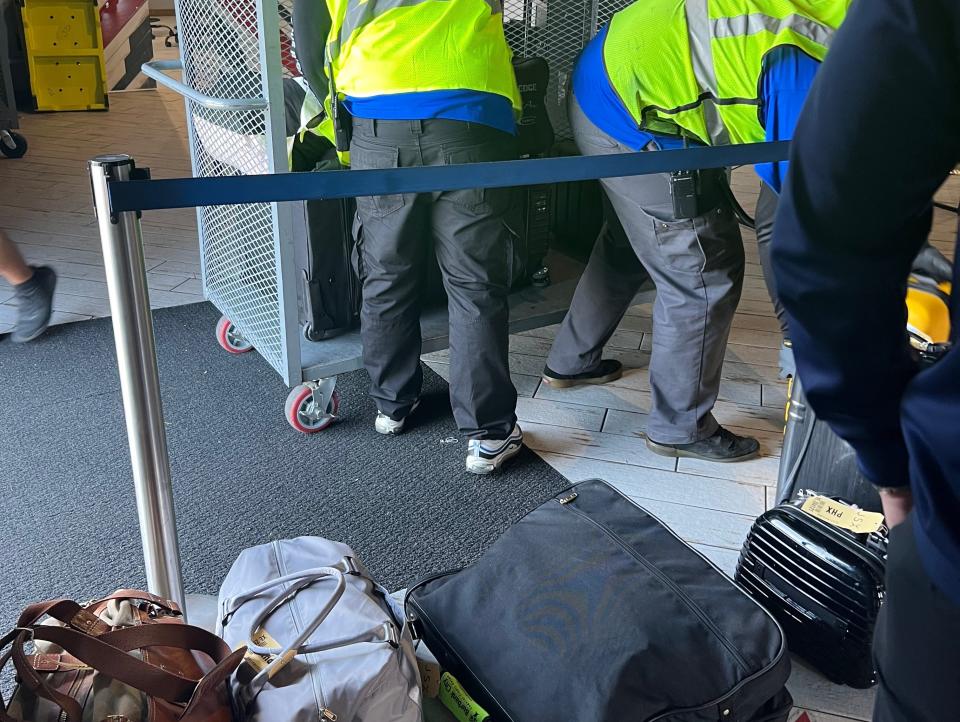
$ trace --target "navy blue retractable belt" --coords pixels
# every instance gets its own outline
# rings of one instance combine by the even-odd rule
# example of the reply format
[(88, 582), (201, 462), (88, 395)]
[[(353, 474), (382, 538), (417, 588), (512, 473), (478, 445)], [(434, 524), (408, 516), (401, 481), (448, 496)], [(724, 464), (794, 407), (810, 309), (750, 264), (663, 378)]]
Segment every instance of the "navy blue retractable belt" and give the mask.
[(112, 213), (206, 206), (330, 199), (407, 193), (419, 193), (477, 188), (522, 186), (652, 174), (684, 170), (718, 168), (774, 162), (787, 159), (789, 143), (784, 141), (719, 147), (701, 147), (651, 152), (581, 157), (568, 157), (444, 166), (328, 172), (285, 173), (265, 175), (122, 181), (110, 182), (110, 204)]

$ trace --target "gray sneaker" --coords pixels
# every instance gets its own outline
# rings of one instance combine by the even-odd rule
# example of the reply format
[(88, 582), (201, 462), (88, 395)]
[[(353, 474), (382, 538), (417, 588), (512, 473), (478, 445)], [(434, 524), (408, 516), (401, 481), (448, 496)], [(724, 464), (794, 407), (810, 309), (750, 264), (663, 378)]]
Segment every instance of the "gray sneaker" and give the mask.
[(22, 343), (34, 340), (45, 332), (48, 327), (52, 313), (52, 303), (57, 277), (52, 268), (44, 266), (33, 267), (34, 273), (30, 280), (15, 287), (16, 298), (18, 306), (17, 317), (11, 340), (16, 343)]

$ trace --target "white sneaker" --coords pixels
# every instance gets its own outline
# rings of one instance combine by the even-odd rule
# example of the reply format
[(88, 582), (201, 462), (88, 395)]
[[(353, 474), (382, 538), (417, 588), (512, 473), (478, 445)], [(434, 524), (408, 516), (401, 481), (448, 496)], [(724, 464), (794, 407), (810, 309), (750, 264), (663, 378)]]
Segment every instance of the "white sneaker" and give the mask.
[(523, 434), (519, 425), (515, 425), (509, 437), (504, 440), (469, 440), (468, 445), (468, 454), (466, 458), (466, 470), (471, 473), (478, 474), (489, 474), (495, 472), (507, 461), (519, 453), (523, 445)]
[(418, 399), (405, 417), (399, 420), (395, 420), (385, 413), (379, 412), (375, 422), (375, 430), (379, 433), (385, 435), (397, 435), (403, 432), (406, 421), (416, 410), (421, 402)]

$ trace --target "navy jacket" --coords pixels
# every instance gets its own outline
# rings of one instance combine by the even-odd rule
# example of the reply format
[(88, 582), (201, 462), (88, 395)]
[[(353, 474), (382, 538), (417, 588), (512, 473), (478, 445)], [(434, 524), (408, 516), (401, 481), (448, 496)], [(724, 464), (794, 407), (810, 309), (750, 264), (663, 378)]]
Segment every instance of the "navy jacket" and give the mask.
[[(960, 4), (952, 0), (861, 0), (854, 5), (822, 67), (798, 125), (791, 156), (791, 171), (779, 209), (772, 250), (778, 289), (788, 315), (800, 375), (812, 406), (833, 428), (856, 448), (864, 474), (879, 486), (911, 485), (915, 500), (917, 541), (926, 569), (937, 585), (960, 605), (960, 349), (955, 349), (933, 368), (920, 373), (908, 347), (905, 331), (905, 282), (913, 259), (931, 228), (933, 194), (960, 158)], [(952, 312), (955, 339), (960, 328), (960, 291), (957, 287)]]

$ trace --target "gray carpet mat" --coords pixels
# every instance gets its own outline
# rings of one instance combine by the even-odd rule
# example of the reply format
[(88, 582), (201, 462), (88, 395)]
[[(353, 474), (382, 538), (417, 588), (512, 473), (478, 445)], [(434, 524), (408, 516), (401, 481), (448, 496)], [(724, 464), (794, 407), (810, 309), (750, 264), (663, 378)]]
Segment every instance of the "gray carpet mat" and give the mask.
[[(282, 405), (287, 391), (277, 375), (254, 353), (233, 357), (218, 347), (213, 334), (218, 312), (206, 303), (158, 311), (155, 316), (162, 389), (175, 492), (185, 582), (188, 592), (214, 593), (236, 555), (246, 546), (298, 535), (319, 535), (348, 543), (387, 588), (401, 588), (422, 575), (470, 563), (515, 520), (567, 485), (567, 481), (528, 449), (497, 477), (475, 477), (464, 472), (465, 442), (458, 436), (449, 405), (446, 382), (425, 368), (424, 402), (404, 435), (386, 439), (373, 431), (375, 407), (367, 395), (368, 377), (362, 371), (340, 376), (341, 419), (328, 430), (308, 437), (292, 430), (283, 418)], [(143, 586), (142, 556), (110, 320), (99, 320), (56, 327), (35, 343), (20, 347), (0, 338), (0, 629), (6, 630), (26, 603), (60, 595), (84, 600), (119, 588)]]

